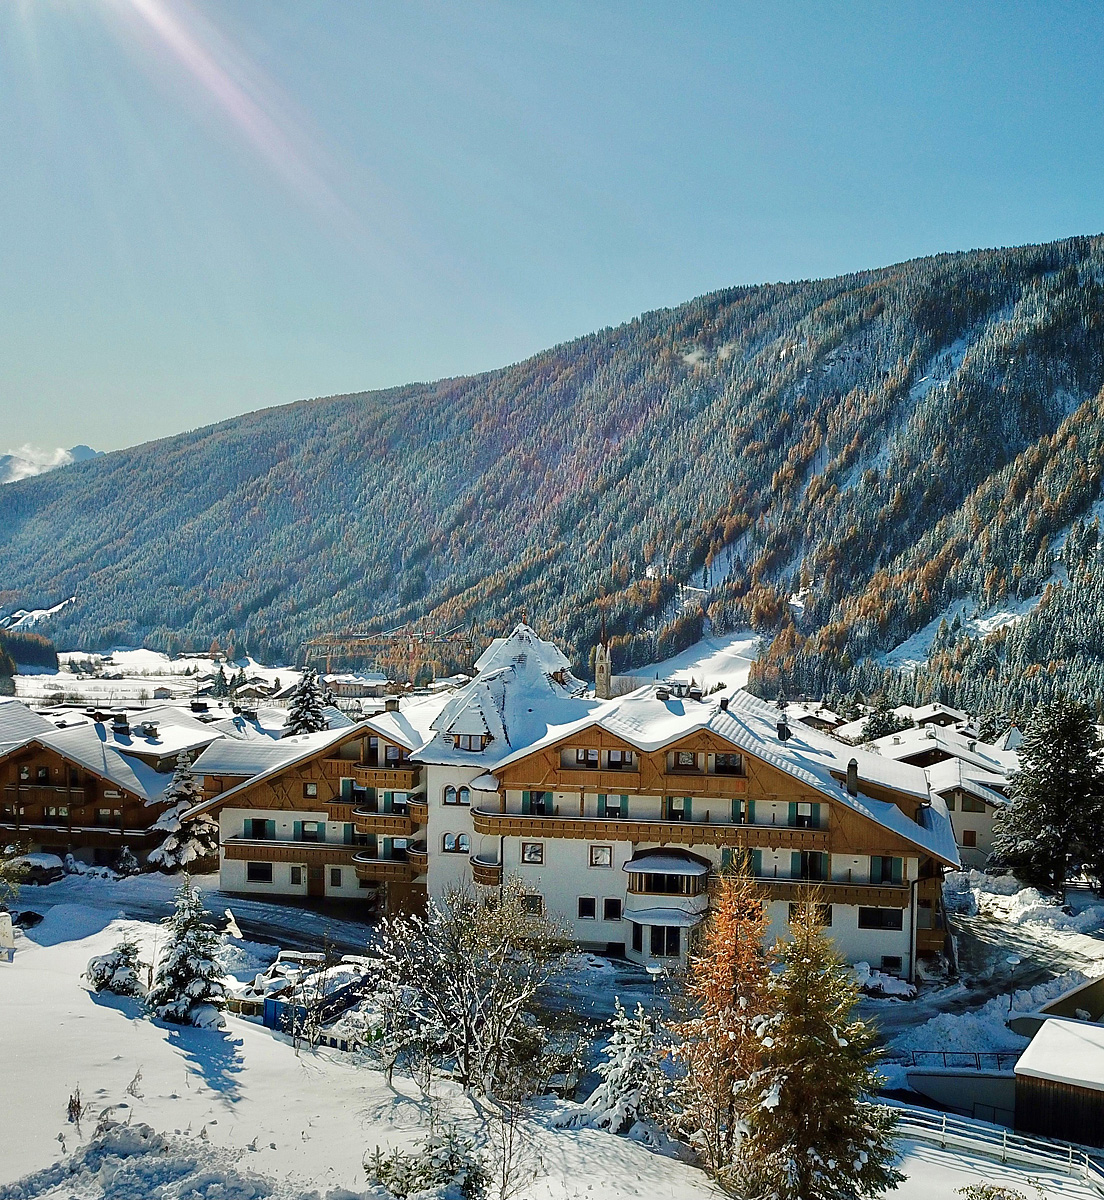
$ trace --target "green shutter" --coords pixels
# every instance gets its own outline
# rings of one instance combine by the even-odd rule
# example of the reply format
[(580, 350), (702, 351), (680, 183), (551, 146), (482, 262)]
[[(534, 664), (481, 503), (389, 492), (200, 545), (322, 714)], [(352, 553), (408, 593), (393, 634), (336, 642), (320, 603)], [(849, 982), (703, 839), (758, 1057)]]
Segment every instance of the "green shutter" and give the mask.
[(352, 823), (344, 823), (344, 844), (352, 844), (354, 833), (354, 827)]
[(384, 859), (389, 859), (392, 857), (393, 839), (386, 837), (382, 839), (383, 846), (383, 850), (380, 857)]
[(824, 851), (819, 854), (821, 869), (820, 875), (821, 879), (827, 881), (830, 877), (830, 861), (829, 854)]
[(385, 790), (383, 798), (383, 811), (386, 815), (392, 813), (393, 809), (393, 792)]
[(686, 796), (688, 797), (684, 797), (684, 819), (689, 822), (692, 818), (692, 797)]
[(522, 796), (522, 811), (523, 815), (530, 815), (532, 808), (532, 800), (530, 791), (523, 791)]
[(352, 798), (353, 779), (349, 778), (342, 778), (340, 781), (340, 794), (343, 802), (351, 802)]
[(881, 856), (872, 855), (870, 859), (870, 882), (880, 881), (882, 877), (882, 860)]
[(731, 819), (733, 823), (741, 823), (743, 816), (743, 801), (735, 797), (731, 803)]
[(276, 835), (276, 822), (274, 819), (266, 820), (266, 832), (269, 839), (274, 839)]
[(899, 886), (903, 881), (903, 859), (895, 856), (892, 860), (892, 882)]
[(762, 862), (762, 851), (758, 849), (751, 851), (750, 860), (751, 874), (757, 878), (762, 877), (763, 873)]
[(797, 822), (798, 808), (796, 803), (792, 802), (788, 804), (788, 814), (787, 823), (790, 828), (796, 827)]
[(746, 822), (749, 824), (755, 824), (755, 800), (748, 800), (746, 807)]
[(726, 847), (721, 850), (721, 871), (724, 872), (730, 870), (733, 864), (733, 849)]
[(367, 852), (368, 856), (373, 858), (378, 857), (378, 840), (376, 834), (369, 834), (367, 840)]
[(628, 815), (629, 796), (626, 794), (622, 794), (620, 798), (621, 800), (621, 816), (624, 820)]
[(327, 827), (325, 821), (317, 822), (317, 831), (319, 843), (324, 843), (327, 839)]
[(603, 818), (607, 815), (606, 810), (606, 806), (607, 798), (605, 794), (598, 794), (598, 817)]
[(790, 874), (792, 879), (799, 879), (801, 876), (801, 852), (797, 851), (791, 851), (791, 869)]
[(302, 840), (302, 821), (295, 821), (293, 824), (293, 837), (297, 842)]

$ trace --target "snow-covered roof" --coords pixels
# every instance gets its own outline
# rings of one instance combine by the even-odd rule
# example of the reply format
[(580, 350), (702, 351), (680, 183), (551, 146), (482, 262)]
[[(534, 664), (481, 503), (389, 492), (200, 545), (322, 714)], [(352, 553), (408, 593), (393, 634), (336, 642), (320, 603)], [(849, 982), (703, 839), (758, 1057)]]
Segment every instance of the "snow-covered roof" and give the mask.
[(995, 807), (1006, 807), (1009, 801), (998, 789), (1007, 784), (1006, 776), (975, 767), (957, 758), (951, 758), (924, 768), (932, 791), (944, 795), (949, 792), (960, 789)]
[(710, 867), (687, 854), (669, 853), (658, 854), (645, 853), (635, 856), (623, 865), (623, 871), (638, 874), (676, 874), (690, 876), (708, 875)]
[[(549, 728), (545, 736), (501, 759), (496, 770), (592, 727), (601, 727), (641, 751), (655, 752), (703, 729), (782, 771), (943, 860), (957, 866), (958, 854), (945, 802), (938, 796), (930, 797), (930, 806), (921, 809), (922, 822), (913, 821), (898, 805), (863, 794), (862, 785), (880, 787), (929, 801), (928, 781), (923, 769), (843, 744), (832, 737), (795, 721), (785, 742), (777, 736), (778, 709), (742, 690), (730, 694), (726, 711), (715, 700), (660, 699), (651, 685), (620, 698), (594, 704), (587, 714), (572, 722)], [(848, 794), (844, 781), (851, 758), (858, 764), (859, 795)]]
[(0, 699), (0, 755), (15, 748), (37, 733), (52, 732), (55, 728), (53, 724), (28, 708), (18, 699)]
[(370, 685), (380, 685), (389, 682), (388, 677), (384, 674), (377, 672), (367, 672), (365, 673), (352, 673), (328, 674), (323, 677), (325, 683), (330, 684), (338, 683), (355, 685), (359, 684)]
[(545, 673), (570, 672), (571, 663), (553, 642), (542, 640), (531, 627), (521, 622), (508, 637), (494, 639), (475, 663), (476, 672), (486, 673), (519, 661), (523, 656)]
[[(125, 733), (111, 721), (100, 722), (103, 742), (123, 754), (160, 758), (173, 757), (183, 751), (192, 751), (208, 745), (223, 735), (214, 725), (196, 719), (191, 713), (174, 706), (164, 706), (127, 714), (128, 725)], [(87, 718), (74, 724), (67, 724), (62, 732), (96, 724)], [(146, 733), (152, 724), (157, 726), (153, 733)]]
[(690, 913), (679, 909), (658, 907), (622, 913), (625, 919), (634, 924), (685, 927), (694, 927), (704, 919), (705, 913)]
[(1063, 1018), (1051, 1017), (1045, 1020), (1016, 1064), (1015, 1075), (1063, 1083), (1096, 1091), (1104, 1091), (1104, 1025)]
[(432, 737), (434, 722), (449, 699), (448, 695), (436, 695), (402, 698), (398, 710), (379, 712), (363, 720), (370, 730), (383, 738), (408, 750), (413, 750), (421, 746)]
[(938, 716), (947, 716), (958, 722), (966, 722), (970, 715), (963, 711), (938, 702), (934, 702), (921, 706), (900, 705), (893, 710), (897, 715), (913, 720), (917, 725), (930, 720)]
[(898, 760), (935, 749), (995, 774), (1006, 775), (1018, 769), (1019, 759), (1017, 753), (981, 741), (957, 729), (949, 727), (929, 726), (909, 729), (885, 736), (866, 744), (884, 758)]

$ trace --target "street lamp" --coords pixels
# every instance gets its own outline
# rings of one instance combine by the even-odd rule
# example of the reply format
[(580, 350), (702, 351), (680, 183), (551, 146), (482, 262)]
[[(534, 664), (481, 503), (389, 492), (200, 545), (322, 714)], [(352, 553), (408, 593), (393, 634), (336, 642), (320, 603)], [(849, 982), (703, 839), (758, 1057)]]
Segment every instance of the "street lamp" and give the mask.
[(1021, 960), (1019, 956), (1013, 954), (1006, 957), (1005, 961), (1010, 968), (1009, 983), (1009, 1012), (1012, 1012), (1013, 996), (1012, 985), (1016, 967), (1020, 964)]
[(646, 970), (651, 977), (653, 984), (653, 1022), (658, 1028), (658, 981), (665, 971), (663, 965), (653, 962), (645, 964)]

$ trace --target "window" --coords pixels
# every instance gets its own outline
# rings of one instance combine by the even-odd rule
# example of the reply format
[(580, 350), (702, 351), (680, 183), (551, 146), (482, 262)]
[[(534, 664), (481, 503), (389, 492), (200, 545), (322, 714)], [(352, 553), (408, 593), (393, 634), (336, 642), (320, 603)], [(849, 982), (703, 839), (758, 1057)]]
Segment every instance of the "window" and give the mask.
[(597, 769), (600, 763), (600, 753), (598, 749), (588, 749), (580, 748), (575, 750), (575, 756), (576, 766)]
[(650, 929), (650, 952), (652, 957), (678, 957), (681, 945), (681, 929), (676, 926), (669, 927), (653, 926)]
[(656, 874), (639, 872), (631, 872), (629, 878), (629, 891), (639, 894), (675, 895), (693, 896), (702, 894), (707, 888), (707, 875)]
[(796, 828), (816, 828), (819, 824), (819, 806), (811, 803), (799, 802), (795, 805), (794, 824)]
[(968, 829), (962, 831), (962, 847), (973, 848), (977, 846), (977, 830)]
[(37, 770), (37, 778), (39, 782), (47, 782), (49, 777), (48, 768), (44, 767), (39, 767)]
[(338, 867), (331, 867), (330, 872), (330, 885), (333, 887), (340, 887), (342, 882), (342, 869)]
[(618, 898), (606, 898), (603, 902), (603, 919), (607, 921), (620, 921), (622, 918), (622, 901)]
[(553, 794), (549, 792), (527, 791), (522, 794), (522, 809), (524, 814), (541, 815), (553, 815), (554, 811)]
[(293, 886), (302, 886), (302, 875), (303, 867), (294, 865), (290, 869), (290, 884)]
[(475, 752), (482, 752), (485, 747), (485, 739), (484, 735), (456, 735), (454, 739), (454, 743), (457, 748), (464, 751)]
[(903, 880), (903, 861), (900, 857), (880, 856), (871, 856), (870, 882), (874, 885), (900, 885)]
[(791, 877), (798, 879), (810, 881), (824, 881), (828, 879), (829, 869), (829, 858), (828, 853), (805, 851), (791, 853)]
[(255, 840), (263, 840), (275, 838), (275, 820), (252, 818), (246, 820), (246, 837)]
[(596, 913), (597, 905), (596, 898), (592, 897), (578, 897), (578, 915), (579, 919), (592, 920), (596, 919)]
[(691, 820), (691, 799), (687, 797), (674, 796), (665, 798), (665, 819), (671, 821)]
[(714, 758), (714, 769), (716, 774), (743, 775), (743, 769), (742, 756), (737, 753), (717, 753)]
[(385, 760), (388, 766), (392, 767), (397, 765), (401, 760), (401, 751), (399, 747), (388, 745), (385, 749)]
[(899, 956), (882, 956), (881, 961), (881, 969), (884, 973), (898, 975), (901, 973), (903, 966), (903, 959)]
[(977, 813), (985, 813), (985, 802), (970, 795), (963, 795), (961, 805), (962, 812)]
[(273, 865), (269, 862), (246, 862), (247, 882), (260, 883), (271, 883), (273, 879)]
[(303, 794), (304, 798), (318, 798), (318, 783), (306, 782), (303, 785)]
[(21, 766), (19, 769), (19, 778), (21, 782), (30, 781), (30, 768), (27, 766)]
[(446, 805), (455, 805), (458, 803), (456, 787), (450, 785), (444, 789), (443, 802)]
[(858, 928), (865, 929), (901, 930), (903, 926), (903, 910), (890, 908), (860, 907), (858, 911)]
[(306, 841), (315, 842), (324, 841), (324, 823), (315, 821), (305, 822), (301, 822), (301, 840)]
[(631, 941), (632, 949), (637, 952), (642, 952), (642, 928), (639, 924), (633, 923)]
[(589, 858), (591, 867), (602, 868), (612, 868), (612, 846), (604, 845), (591, 845), (589, 848)]
[(956, 807), (956, 798), (959, 793), (954, 793), (949, 796), (946, 799), (947, 806), (949, 811), (955, 811)]
[[(832, 904), (825, 903), (817, 905), (817, 918), (822, 927), (826, 928), (830, 928), (832, 924)], [(795, 903), (789, 903), (789, 920), (792, 922), (798, 915), (800, 906)]]
[(523, 911), (528, 914), (538, 916), (543, 914), (544, 908), (543, 896), (537, 894), (529, 894), (523, 897)]
[(460, 787), (458, 795), (459, 804), (463, 806), (470, 806), (470, 789), (467, 787)]
[(521, 863), (526, 864), (541, 865), (544, 861), (544, 843), (523, 842), (521, 846)]
[(598, 795), (598, 817), (625, 819), (628, 814), (628, 795)]
[(674, 762), (675, 771), (693, 771), (697, 769), (697, 757), (694, 752), (681, 750), (674, 752)]
[(609, 750), (607, 760), (608, 769), (613, 770), (630, 770), (633, 768), (634, 756), (632, 751), (622, 750)]
[(121, 809), (99, 808), (96, 815), (97, 824), (106, 825), (116, 824), (121, 823)]
[(45, 821), (48, 823), (56, 823), (67, 820), (69, 811), (67, 807), (47, 806), (45, 809)]
[(447, 853), (470, 853), (470, 839), (469, 835), (464, 833), (459, 834), (449, 833), (443, 834), (442, 847), (443, 851)]
[(373, 889), (377, 886), (374, 881), (368, 879), (358, 878), (358, 888), (362, 890)]

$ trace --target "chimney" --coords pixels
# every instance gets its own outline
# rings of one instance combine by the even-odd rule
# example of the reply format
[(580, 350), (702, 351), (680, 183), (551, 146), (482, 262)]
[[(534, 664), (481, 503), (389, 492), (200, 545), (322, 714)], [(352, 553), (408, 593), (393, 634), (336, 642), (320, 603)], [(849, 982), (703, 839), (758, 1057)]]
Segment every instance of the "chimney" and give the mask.
[(721, 712), (727, 712), (729, 707), (729, 697), (722, 697), (719, 701), (719, 707)]
[(784, 714), (780, 714), (777, 723), (777, 733), (778, 739), (782, 742), (787, 741), (791, 735), (791, 731), (789, 727)]
[(389, 697), (385, 699), (385, 712), (395, 712), (399, 710), (399, 699), (396, 697)]
[(856, 759), (853, 758), (849, 760), (847, 767), (846, 786), (848, 794), (852, 796), (858, 796), (858, 764)]
[(655, 695), (658, 701), (667, 701), (670, 697), (669, 691), (665, 688), (657, 688)]

